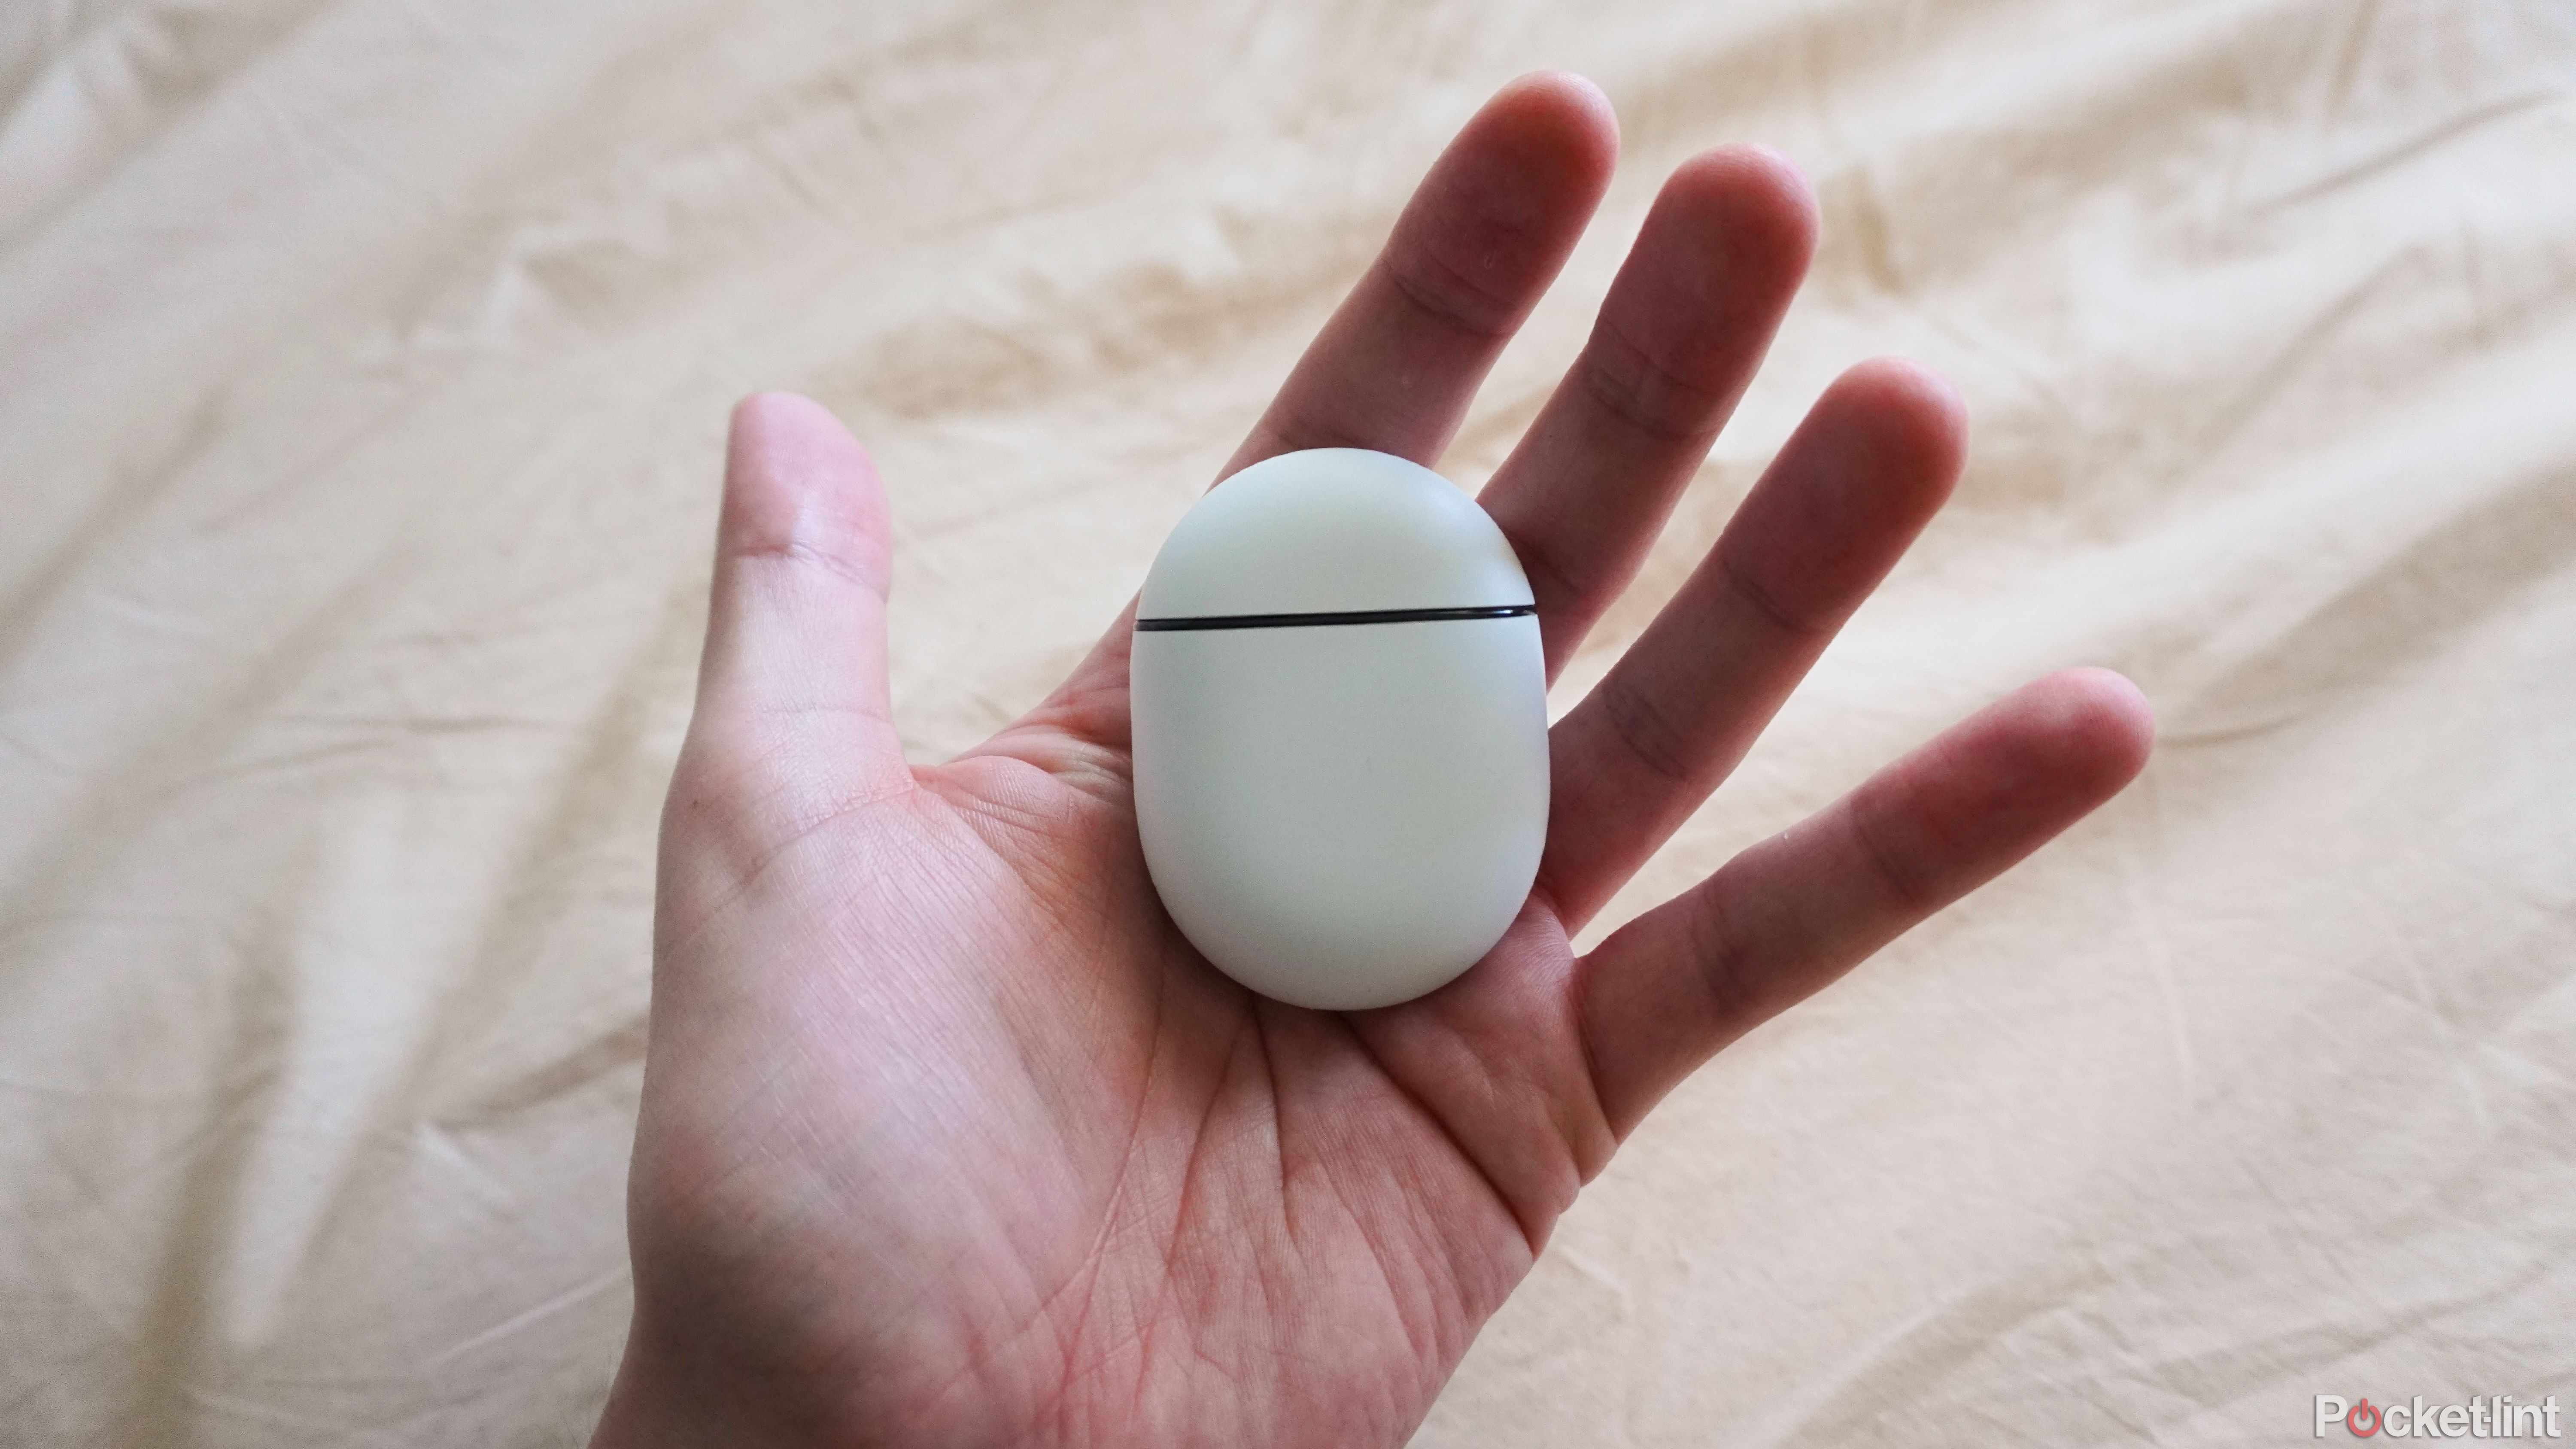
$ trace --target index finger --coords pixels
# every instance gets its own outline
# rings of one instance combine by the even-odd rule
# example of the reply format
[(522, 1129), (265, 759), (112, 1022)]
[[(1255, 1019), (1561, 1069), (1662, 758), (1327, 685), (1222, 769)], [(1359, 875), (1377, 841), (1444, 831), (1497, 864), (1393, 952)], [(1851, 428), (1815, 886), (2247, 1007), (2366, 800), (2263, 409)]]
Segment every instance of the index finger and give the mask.
[[(1605, 190), (1617, 155), (1616, 123), (1607, 99), (1589, 81), (1569, 73), (1537, 73), (1511, 82), (1481, 109), (1435, 162), (1396, 221), (1383, 250), (1306, 350), (1266, 412), (1219, 475), (1220, 479), (1276, 454), (1318, 447), (1365, 447), (1432, 465), (1454, 435), (1475, 392), (1505, 345), (1559, 272)], [(1117, 752), (1127, 748), (1126, 677), (1131, 637), (1132, 605), (1048, 699), (1004, 734), (1038, 725)]]
[(1511, 82), (1478, 112), (1433, 165), (1396, 221), (1384, 249), (1309, 347), (1225, 471), (1226, 475), (1275, 454), (1315, 447), (1367, 447), (1431, 465), (1446, 446), (1490, 366), (1565, 262), (1607, 186), (1617, 150), (1616, 122), (1607, 99), (1589, 81), (1569, 73), (1537, 73)]

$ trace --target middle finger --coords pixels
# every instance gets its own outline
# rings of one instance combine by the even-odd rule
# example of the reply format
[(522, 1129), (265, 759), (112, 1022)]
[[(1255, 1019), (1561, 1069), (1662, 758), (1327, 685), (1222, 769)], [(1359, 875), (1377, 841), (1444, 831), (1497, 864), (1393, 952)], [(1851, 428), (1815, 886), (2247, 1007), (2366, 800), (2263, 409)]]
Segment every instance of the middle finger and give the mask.
[(1513, 542), (1535, 593), (1551, 679), (1606, 608), (1624, 590), (1754, 373), (1806, 269), (1815, 242), (1815, 204), (1801, 175), (1781, 157), (1755, 146), (1729, 146), (1701, 154), (1677, 169), (1660, 193), (1603, 304), (1585, 349), (1479, 499)]

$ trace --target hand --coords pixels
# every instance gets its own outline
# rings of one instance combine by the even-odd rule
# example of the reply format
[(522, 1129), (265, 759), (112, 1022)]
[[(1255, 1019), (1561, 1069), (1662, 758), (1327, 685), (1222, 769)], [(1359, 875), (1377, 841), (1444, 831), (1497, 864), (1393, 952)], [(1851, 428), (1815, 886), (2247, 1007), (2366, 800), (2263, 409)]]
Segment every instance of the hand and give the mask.
[[(889, 523), (868, 458), (822, 408), (789, 396), (754, 397), (735, 416), (701, 689), (664, 818), (650, 1039), (629, 1204), (637, 1306), (599, 1444), (1398, 1444), (1575, 1197), (1654, 1102), (1712, 1053), (2014, 862), (2117, 791), (2142, 765), (2152, 725), (2134, 688), (2099, 670), (2047, 677), (1971, 718), (1577, 958), (1568, 940), (1727, 774), (1821, 650), (1948, 494), (1964, 451), (1961, 407), (1942, 382), (1905, 363), (1853, 368), (1824, 394), (1680, 594), (1552, 736), (1552, 830), (1537, 885), (1504, 942), (1459, 981), (1420, 1001), (1364, 1014), (1315, 1014), (1249, 995), (1200, 959), (1161, 910), (1139, 852), (1129, 790), (1125, 618), (1056, 694), (978, 749), (939, 767), (908, 766), (889, 718), (884, 633)], [(1553, 672), (1623, 588), (1750, 377), (1807, 264), (1816, 222), (1803, 180), (1769, 152), (1728, 147), (1692, 159), (1665, 186), (1568, 376), (1481, 496), (1527, 565)], [(1494, 357), (1560, 267), (1607, 183), (1617, 140), (1606, 101), (1573, 77), (1531, 77), (1506, 88), (1463, 130), (1227, 470), (1294, 448), (1357, 444), (1433, 463)]]

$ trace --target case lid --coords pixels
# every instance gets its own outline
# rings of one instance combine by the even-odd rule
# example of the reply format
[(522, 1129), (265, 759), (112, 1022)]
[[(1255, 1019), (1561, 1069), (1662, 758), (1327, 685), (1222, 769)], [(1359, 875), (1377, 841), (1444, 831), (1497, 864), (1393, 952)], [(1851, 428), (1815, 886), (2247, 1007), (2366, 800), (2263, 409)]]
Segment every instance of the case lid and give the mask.
[(1529, 605), (1535, 599), (1505, 534), (1477, 504), (1436, 472), (1390, 454), (1334, 447), (1279, 455), (1245, 468), (1212, 489), (1180, 521), (1154, 560), (1141, 593), (1139, 620)]

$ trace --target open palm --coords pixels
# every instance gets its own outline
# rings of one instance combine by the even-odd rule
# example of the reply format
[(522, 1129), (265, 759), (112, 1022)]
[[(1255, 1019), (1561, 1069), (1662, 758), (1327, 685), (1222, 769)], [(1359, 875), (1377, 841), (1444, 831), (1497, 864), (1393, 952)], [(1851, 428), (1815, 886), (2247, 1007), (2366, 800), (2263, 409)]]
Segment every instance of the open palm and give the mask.
[[(1577, 958), (1568, 940), (1725, 776), (1821, 650), (1949, 492), (1964, 444), (1956, 399), (1915, 367), (1861, 365), (1828, 390), (1680, 594), (1598, 687), (1553, 729), (1551, 834), (1536, 888), (1504, 942), (1460, 980), (1422, 1000), (1369, 1013), (1319, 1014), (1258, 998), (1218, 974), (1180, 936), (1153, 893), (1136, 838), (1127, 760), (1126, 620), (1038, 710), (955, 762), (908, 766), (888, 718), (883, 627), (889, 536), (881, 491), (861, 449), (819, 406), (788, 396), (753, 398), (736, 415), (701, 696), (665, 816), (650, 1045), (630, 1197), (636, 1321), (599, 1443), (1387, 1444), (1403, 1440), (1577, 1193), (1656, 1099), (1712, 1052), (2021, 857), (2121, 787), (2146, 754), (2146, 706), (2117, 675), (2077, 670), (2024, 687)], [(1754, 370), (1811, 253), (1814, 207), (1797, 175), (1768, 152), (1730, 147), (1691, 160), (1667, 183), (1570, 374), (1481, 496), (1526, 565), (1554, 671), (1623, 588)], [(1495, 355), (1560, 267), (1605, 186), (1617, 144), (1606, 102), (1579, 79), (1542, 75), (1507, 87), (1455, 141), (1227, 471), (1297, 447), (1365, 446), (1433, 463)]]

